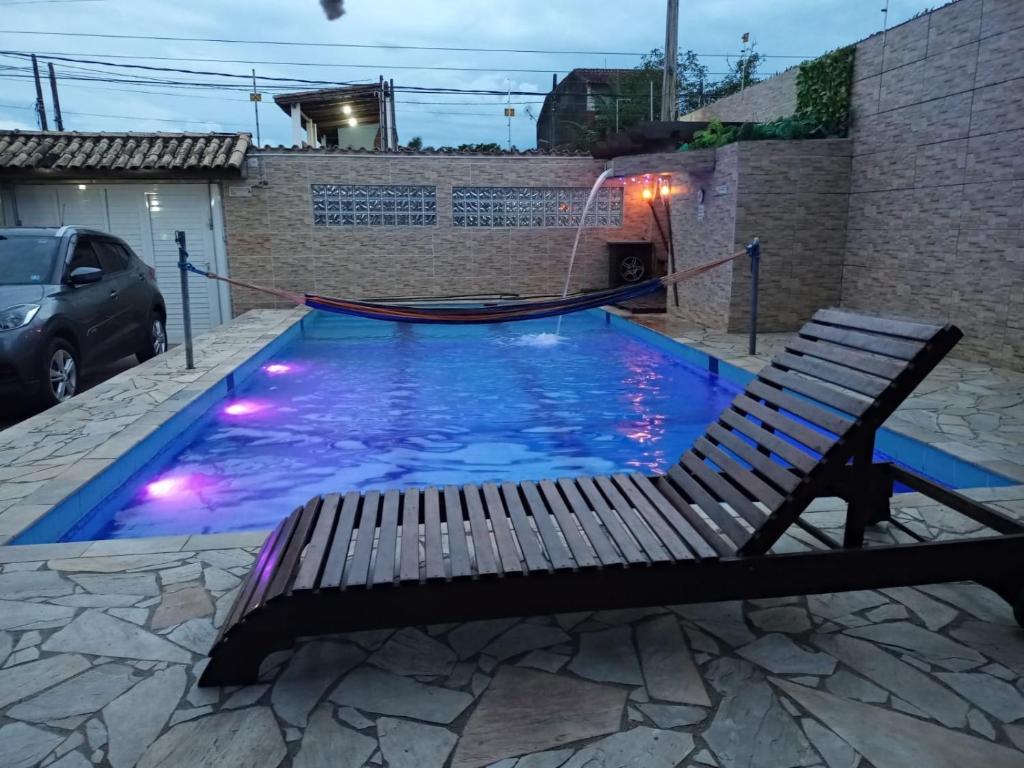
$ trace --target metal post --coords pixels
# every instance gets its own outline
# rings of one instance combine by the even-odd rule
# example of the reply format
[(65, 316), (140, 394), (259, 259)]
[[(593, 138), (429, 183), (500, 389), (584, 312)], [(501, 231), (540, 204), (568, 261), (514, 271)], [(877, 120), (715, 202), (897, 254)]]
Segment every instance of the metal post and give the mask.
[[(666, 223), (668, 246), (669, 268), (673, 274), (676, 270), (676, 256), (674, 244), (674, 237), (671, 218), (671, 200), (663, 195), (661, 198), (666, 214)], [(678, 282), (674, 282), (672, 286), (673, 292), (673, 301), (676, 308), (680, 307)]]
[(58, 131), (63, 131), (64, 129), (59, 99), (57, 83), (55, 71), (53, 63), (49, 61), (48, 66), (48, 72), (53, 104), (56, 127)]
[(45, 106), (41, 84), (37, 59), (35, 54), (31, 54), (31, 59), (33, 70), (36, 94), (36, 110), (40, 126), (40, 130), (46, 132), (48, 128)]
[(178, 263), (180, 274), (180, 282), (183, 318), (183, 324), (186, 352), (186, 363), (187, 369), (194, 369), (194, 364), (188, 281), (188, 273), (185, 269), (189, 259), (186, 247), (186, 233), (182, 231), (175, 231), (175, 241), (178, 246)]
[(261, 97), (257, 89), (256, 73), (254, 67), (252, 70), (252, 79), (253, 89), (250, 97), (253, 103), (255, 119), (256, 141), (257, 148), (261, 146), (259, 112), (258, 108)]
[(757, 332), (757, 323), (759, 280), (760, 246), (759, 239), (755, 237), (746, 247), (746, 251), (750, 259), (751, 281), (750, 308), (750, 321), (748, 354), (752, 355), (756, 354)]

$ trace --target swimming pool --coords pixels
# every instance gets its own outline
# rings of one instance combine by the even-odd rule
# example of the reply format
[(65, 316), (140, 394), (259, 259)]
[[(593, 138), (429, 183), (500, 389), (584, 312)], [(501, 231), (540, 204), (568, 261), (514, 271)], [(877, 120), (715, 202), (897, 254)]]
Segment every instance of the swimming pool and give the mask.
[[(485, 326), (406, 325), (315, 314), (270, 355), (234, 378), (227, 394), (199, 413), (165, 430), (159, 450), (100, 500), (70, 517), (58, 507), (14, 542), (69, 541), (267, 529), (312, 496), (326, 492), (544, 478), (624, 471), (659, 472), (670, 466), (738, 392), (749, 374), (598, 310), (564, 317), (560, 337), (554, 337), (555, 319)], [(955, 486), (1001, 485), (1010, 482), (891, 432), (879, 438), (879, 447), (901, 461)]]

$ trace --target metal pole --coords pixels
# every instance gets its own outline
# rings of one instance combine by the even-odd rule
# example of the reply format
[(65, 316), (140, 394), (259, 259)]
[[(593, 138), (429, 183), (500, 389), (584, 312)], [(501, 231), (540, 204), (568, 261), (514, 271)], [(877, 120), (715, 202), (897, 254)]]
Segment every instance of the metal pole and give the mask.
[(652, 123), (654, 120), (654, 104), (653, 100), (654, 96), (654, 84), (653, 79), (649, 82), (649, 119)]
[[(668, 244), (669, 268), (673, 274), (676, 270), (676, 257), (674, 243), (674, 238), (671, 217), (671, 200), (667, 197), (663, 196), (661, 197), (666, 214), (666, 224)], [(680, 305), (679, 298), (679, 288), (678, 281), (672, 284), (674, 305), (677, 309)]]
[(508, 149), (511, 151), (512, 143), (512, 135), (511, 128), (512, 124), (511, 109), (511, 92), (510, 94), (511, 85), (510, 78), (507, 78), (507, 84), (508, 90), (506, 106), (507, 130)]
[(553, 151), (555, 148), (557, 113), (558, 104), (557, 87), (557, 74), (552, 74), (552, 106), (551, 119), (549, 125), (549, 151)]
[(760, 246), (759, 238), (755, 238), (746, 247), (746, 251), (750, 259), (751, 281), (750, 308), (750, 321), (748, 354), (752, 355), (756, 354), (759, 280)]
[(31, 58), (34, 76), (36, 95), (36, 109), (41, 131), (47, 131), (48, 127), (45, 107), (37, 59), (35, 54), (31, 54)]
[(615, 97), (615, 130), (617, 134), (619, 131), (619, 97)]
[(190, 370), (194, 368), (193, 348), (190, 309), (190, 304), (188, 282), (188, 273), (185, 269), (189, 259), (186, 247), (186, 233), (182, 231), (175, 231), (175, 241), (178, 246), (178, 263), (180, 274), (180, 283), (183, 317), (183, 324), (186, 352), (186, 367)]
[(53, 63), (49, 61), (48, 66), (49, 81), (51, 89), (56, 127), (58, 131), (63, 131), (64, 128), (58, 93), (57, 82)]
[(667, 0), (666, 39), (664, 54), (664, 64), (662, 90), (661, 121), (674, 121), (677, 117), (677, 96), (676, 91), (677, 77), (678, 22), (679, 4), (678, 0)]
[(258, 109), (260, 97), (257, 90), (256, 73), (254, 67), (252, 70), (252, 85), (253, 83), (252, 99), (254, 107), (256, 136), (256, 145), (257, 147), (261, 146), (260, 130), (259, 113)]

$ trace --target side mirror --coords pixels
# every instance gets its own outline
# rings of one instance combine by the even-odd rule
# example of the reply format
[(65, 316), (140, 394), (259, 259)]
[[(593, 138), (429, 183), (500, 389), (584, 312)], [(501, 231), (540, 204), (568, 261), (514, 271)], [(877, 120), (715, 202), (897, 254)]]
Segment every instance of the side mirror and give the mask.
[(79, 267), (70, 272), (70, 282), (75, 285), (79, 285), (90, 284), (98, 282), (103, 278), (103, 269), (94, 267)]

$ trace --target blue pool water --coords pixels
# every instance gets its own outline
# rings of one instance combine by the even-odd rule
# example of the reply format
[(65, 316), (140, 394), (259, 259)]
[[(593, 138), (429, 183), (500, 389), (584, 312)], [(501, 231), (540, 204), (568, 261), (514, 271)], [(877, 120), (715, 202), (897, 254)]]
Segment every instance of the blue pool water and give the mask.
[[(179, 414), (145, 445), (114, 463), (115, 476), (62, 504), (16, 540), (16, 544), (268, 529), (311, 496), (328, 492), (545, 478), (622, 471), (659, 472), (669, 467), (741, 389), (752, 375), (597, 310), (563, 318), (560, 338), (553, 338), (555, 319), (487, 326), (404, 325), (315, 314), (268, 358), (246, 364), (220, 389), (228, 394), (217, 402), (211, 391), (203, 412)], [(884, 429), (878, 434), (879, 459), (900, 461), (953, 487), (1003, 485), (1010, 481)]]

